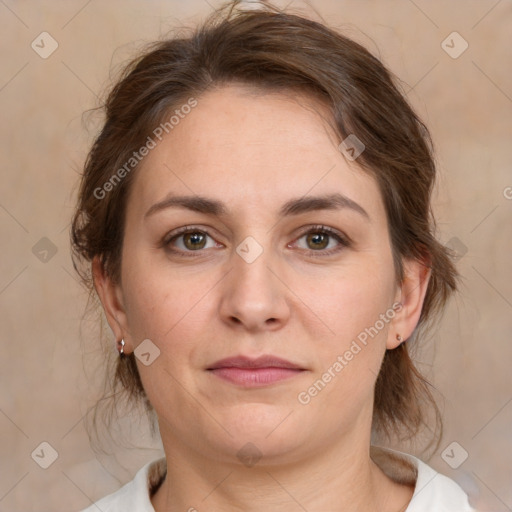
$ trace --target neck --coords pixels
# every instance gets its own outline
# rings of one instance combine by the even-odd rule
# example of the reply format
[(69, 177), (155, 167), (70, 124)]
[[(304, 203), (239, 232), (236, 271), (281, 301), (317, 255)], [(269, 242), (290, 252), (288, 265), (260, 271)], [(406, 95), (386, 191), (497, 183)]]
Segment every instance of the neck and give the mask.
[(155, 512), (201, 512), (207, 510), (257, 512), (264, 510), (270, 512), (286, 510), (305, 510), (312, 512), (329, 510), (346, 512), (405, 511), (413, 493), (413, 487), (398, 484), (385, 475), (369, 456), (369, 439), (345, 439), (336, 445), (331, 444), (323, 451), (316, 450), (314, 455), (285, 464), (265, 463), (263, 458), (252, 467), (248, 467), (240, 462), (218, 462), (223, 459), (208, 458), (179, 442), (166, 443), (167, 477), (152, 499)]

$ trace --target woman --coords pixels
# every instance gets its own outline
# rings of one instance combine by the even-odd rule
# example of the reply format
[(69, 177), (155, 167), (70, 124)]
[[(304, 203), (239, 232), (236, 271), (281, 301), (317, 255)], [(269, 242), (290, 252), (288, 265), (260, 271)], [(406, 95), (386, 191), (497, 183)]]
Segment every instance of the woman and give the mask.
[(374, 436), (412, 437), (426, 422), (421, 403), (432, 399), (427, 384), (409, 359), (408, 344), (415, 343), (456, 286), (456, 272), (444, 248), (435, 238), (429, 204), (435, 171), (428, 131), (402, 97), (385, 67), (359, 45), (316, 22), (269, 7), (259, 10), (237, 10), (235, 1), (219, 11), (190, 37), (160, 42), (130, 65), (105, 102), (106, 122), (87, 159), (72, 231), (76, 268), (85, 264), (84, 280), (94, 285), (115, 338), (119, 356), (114, 383), (156, 414), (166, 457), (143, 467), (128, 485), (86, 509), (112, 511), (273, 511), (416, 512), (472, 510), (463, 489), (412, 455), (375, 446)]

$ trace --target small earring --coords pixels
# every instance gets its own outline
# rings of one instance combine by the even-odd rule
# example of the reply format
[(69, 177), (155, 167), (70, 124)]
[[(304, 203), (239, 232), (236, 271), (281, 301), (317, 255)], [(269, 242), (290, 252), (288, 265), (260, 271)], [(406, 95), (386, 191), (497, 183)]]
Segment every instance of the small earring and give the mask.
[(397, 334), (396, 336), (396, 340), (400, 342), (404, 341), (403, 340), (403, 337), (402, 339), (401, 335)]
[(120, 344), (120, 348), (118, 348), (118, 349), (120, 356), (124, 355), (124, 349), (125, 343), (123, 338), (119, 343), (118, 341), (118, 347)]

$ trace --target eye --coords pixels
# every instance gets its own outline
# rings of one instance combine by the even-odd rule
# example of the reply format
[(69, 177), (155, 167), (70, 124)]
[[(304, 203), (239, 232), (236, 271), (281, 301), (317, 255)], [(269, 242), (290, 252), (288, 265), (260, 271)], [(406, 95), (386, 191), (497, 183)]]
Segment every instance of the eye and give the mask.
[[(305, 250), (309, 252), (312, 256), (324, 256), (336, 253), (351, 245), (350, 241), (347, 237), (333, 229), (325, 226), (320, 225), (318, 226), (311, 227), (297, 239), (297, 241), (305, 238), (306, 245)], [(334, 241), (334, 245), (330, 243)]]
[[(186, 253), (195, 252), (205, 249), (216, 247), (217, 244), (206, 230), (186, 226), (172, 233), (164, 240), (163, 245), (172, 252), (177, 252), (187, 255)], [(210, 246), (206, 245), (209, 237), (213, 242)]]

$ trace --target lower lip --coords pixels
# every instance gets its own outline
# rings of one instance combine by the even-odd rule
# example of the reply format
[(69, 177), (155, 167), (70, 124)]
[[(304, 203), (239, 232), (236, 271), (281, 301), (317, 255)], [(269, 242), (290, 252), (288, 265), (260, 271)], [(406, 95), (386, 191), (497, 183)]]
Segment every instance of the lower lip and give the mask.
[(258, 387), (276, 383), (298, 375), (304, 370), (296, 369), (271, 367), (261, 368), (247, 368), (225, 367), (216, 369), (210, 370), (209, 371), (219, 377), (230, 382), (247, 387)]

